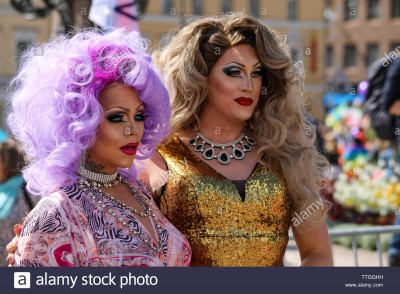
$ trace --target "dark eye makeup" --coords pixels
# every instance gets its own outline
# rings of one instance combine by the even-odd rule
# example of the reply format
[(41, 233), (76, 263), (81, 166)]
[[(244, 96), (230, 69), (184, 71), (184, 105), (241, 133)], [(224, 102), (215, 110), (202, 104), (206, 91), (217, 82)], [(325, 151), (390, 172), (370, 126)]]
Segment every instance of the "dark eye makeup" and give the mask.
[[(107, 115), (106, 119), (111, 122), (116, 123), (123, 122), (127, 122), (124, 119), (125, 114), (112, 114), (108, 116)], [(137, 121), (143, 121), (149, 116), (142, 113), (138, 113), (134, 115), (134, 120)]]
[(140, 114), (136, 114), (134, 117), (135, 121), (144, 121), (145, 119), (146, 117), (147, 119), (148, 115), (144, 115), (143, 113), (138, 113)]
[(108, 121), (113, 122), (124, 122), (123, 117), (125, 116), (121, 114), (113, 114), (111, 115), (110, 115), (106, 117)]
[[(242, 73), (242, 69), (239, 68), (235, 66), (230, 66), (223, 68), (223, 72), (228, 76), (236, 77), (240, 77)], [(263, 72), (261, 68), (257, 68), (251, 75), (253, 77), (258, 77), (262, 76), (262, 72)]]
[(228, 76), (240, 76), (241, 72), (242, 71), (238, 68), (234, 66), (230, 66), (225, 68), (224, 67), (223, 72)]
[(256, 69), (252, 74), (253, 77), (258, 77), (262, 76), (263, 72), (264, 71), (260, 68), (258, 69)]

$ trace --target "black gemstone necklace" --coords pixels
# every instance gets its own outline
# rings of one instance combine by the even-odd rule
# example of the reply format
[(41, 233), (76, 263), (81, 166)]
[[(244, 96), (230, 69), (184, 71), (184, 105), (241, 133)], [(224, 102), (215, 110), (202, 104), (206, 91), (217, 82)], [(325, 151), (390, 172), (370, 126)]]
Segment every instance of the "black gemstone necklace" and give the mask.
[[(251, 151), (251, 146), (255, 145), (256, 141), (243, 133), (235, 140), (229, 143), (223, 144), (216, 143), (211, 141), (204, 137), (204, 135), (197, 130), (197, 136), (189, 141), (189, 145), (194, 146), (194, 150), (197, 152), (201, 152), (203, 157), (208, 160), (217, 159), (220, 164), (226, 165), (230, 163), (231, 159), (235, 159), (242, 160), (245, 156), (245, 152)], [(232, 147), (232, 154), (229, 154), (226, 149), (227, 148)], [(221, 150), (218, 154), (214, 148), (220, 148)], [(210, 145), (210, 147), (206, 148), (206, 144)], [(240, 144), (241, 147), (236, 145)]]

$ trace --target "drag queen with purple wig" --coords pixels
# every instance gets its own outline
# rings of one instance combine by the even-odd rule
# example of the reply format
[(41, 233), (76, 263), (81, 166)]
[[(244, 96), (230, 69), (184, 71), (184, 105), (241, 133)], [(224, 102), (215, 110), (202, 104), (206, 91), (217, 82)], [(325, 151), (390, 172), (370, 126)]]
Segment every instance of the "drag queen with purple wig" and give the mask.
[(43, 196), (37, 206), (25, 219), (15, 258), (17, 266), (189, 266), (191, 257), (191, 249), (185, 237), (160, 213), (144, 183), (137, 179), (135, 164), (151, 156), (155, 148), (169, 133), (170, 105), (167, 91), (151, 63), (151, 58), (145, 53), (147, 44), (135, 33), (127, 34), (119, 30), (104, 35), (95, 31), (82, 32), (72, 38), (58, 37), (38, 48), (32, 48), (23, 58), (22, 67), (13, 81), (10, 102), (11, 111), (8, 122), (13, 134), (21, 143), (30, 161), (23, 173), (29, 192)]

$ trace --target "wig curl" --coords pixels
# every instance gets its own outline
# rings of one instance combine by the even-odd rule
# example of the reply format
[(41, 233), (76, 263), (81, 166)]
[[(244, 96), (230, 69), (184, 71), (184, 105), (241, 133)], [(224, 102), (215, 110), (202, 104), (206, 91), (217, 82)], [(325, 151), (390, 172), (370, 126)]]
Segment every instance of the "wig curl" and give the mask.
[[(135, 160), (139, 162), (151, 156), (157, 145), (170, 133), (170, 106), (168, 93), (152, 63), (151, 57), (147, 54), (148, 42), (135, 32), (127, 33), (122, 29), (117, 29), (107, 34), (92, 29), (80, 32), (71, 38), (67, 36), (57, 36), (39, 47), (32, 47), (23, 55), (20, 70), (10, 84), (11, 94), (9, 98), (10, 115), (8, 117), (8, 124), (15, 137), (19, 140), (30, 161), (23, 173), (29, 191), (34, 194), (45, 195), (62, 186), (70, 186), (78, 179), (77, 171), (82, 153), (95, 143), (97, 129), (103, 117), (103, 110), (97, 98), (106, 85), (116, 82), (125, 84), (135, 89), (145, 108), (144, 114), (148, 116), (144, 122), (144, 133)], [(136, 168), (134, 164), (130, 168), (119, 170), (122, 175), (131, 179), (136, 178)]]

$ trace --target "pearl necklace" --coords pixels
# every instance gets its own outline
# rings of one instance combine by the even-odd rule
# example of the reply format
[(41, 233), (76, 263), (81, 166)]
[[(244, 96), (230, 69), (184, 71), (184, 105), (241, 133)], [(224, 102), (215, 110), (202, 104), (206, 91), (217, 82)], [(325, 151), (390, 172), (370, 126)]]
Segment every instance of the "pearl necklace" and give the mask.
[(111, 175), (95, 173), (86, 169), (83, 164), (81, 164), (79, 170), (79, 174), (84, 177), (90, 180), (97, 182), (105, 183), (113, 181), (117, 178), (118, 172), (118, 171)]
[[(95, 182), (89, 182), (87, 178), (81, 177), (78, 181), (79, 187), (82, 191), (86, 192), (92, 202), (111, 216), (119, 223), (128, 230), (128, 232), (135, 235), (149, 247), (158, 253), (161, 252), (162, 248), (161, 244), (163, 228), (158, 224), (158, 218), (150, 206), (150, 201), (143, 198), (137, 190), (125, 179), (120, 176), (119, 175), (114, 183), (103, 184)], [(101, 199), (102, 197), (108, 200), (112, 200), (122, 206), (125, 212), (137, 214), (141, 217), (151, 217), (154, 221), (159, 239), (161, 245), (157, 246), (152, 244), (150, 238), (145, 238), (143, 233), (140, 232), (140, 229), (136, 229), (133, 225), (129, 224), (129, 220), (117, 215), (114, 209), (108, 207)], [(122, 182), (124, 183), (135, 198), (143, 208), (144, 212), (139, 211), (132, 207), (126, 205), (109, 194), (104, 192), (100, 189), (101, 187), (108, 188), (112, 186), (116, 186)]]
[[(229, 143), (224, 144), (216, 143), (206, 138), (201, 132), (197, 131), (197, 136), (189, 141), (189, 145), (193, 145), (196, 152), (201, 152), (203, 157), (208, 160), (217, 159), (220, 164), (226, 165), (230, 163), (231, 159), (235, 159), (242, 160), (245, 156), (245, 152), (251, 151), (251, 146), (255, 145), (256, 141), (243, 133), (235, 140)], [(225, 150), (228, 146), (232, 148), (232, 154), (230, 154)], [(214, 148), (221, 148), (222, 150), (217, 154)], [(205, 144), (211, 145), (205, 150)], [(242, 148), (236, 146), (239, 142)], [(248, 142), (246, 144), (243, 139), (244, 139)], [(200, 141), (200, 143), (197, 142)]]

